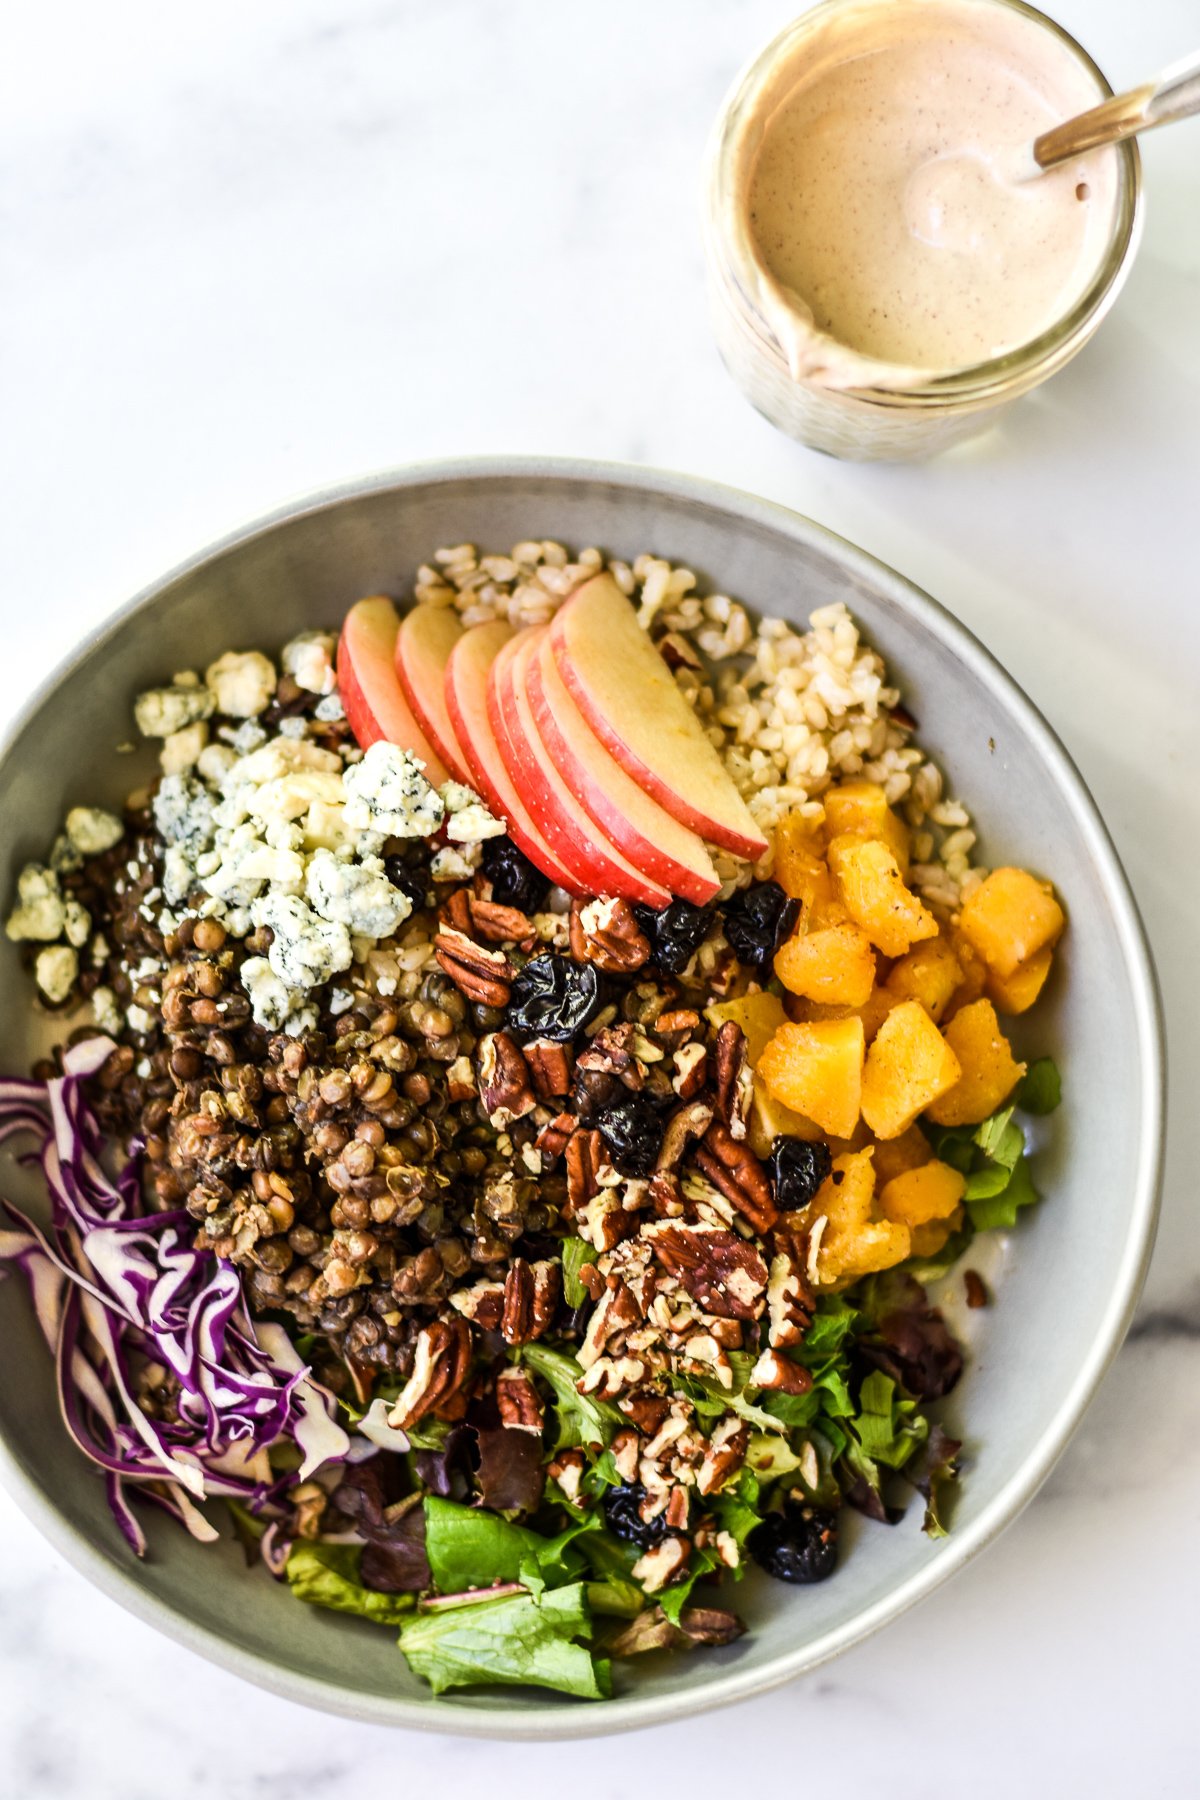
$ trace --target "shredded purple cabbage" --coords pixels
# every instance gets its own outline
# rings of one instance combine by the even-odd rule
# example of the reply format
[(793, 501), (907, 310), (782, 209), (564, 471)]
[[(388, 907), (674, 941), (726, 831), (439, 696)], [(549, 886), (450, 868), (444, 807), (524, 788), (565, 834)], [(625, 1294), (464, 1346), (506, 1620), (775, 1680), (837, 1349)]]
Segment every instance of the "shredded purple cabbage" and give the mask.
[[(192, 1247), (193, 1227), (185, 1211), (144, 1213), (137, 1156), (113, 1180), (101, 1166), (102, 1134), (84, 1099), (83, 1085), (113, 1050), (112, 1040), (99, 1036), (66, 1051), (63, 1077), (48, 1081), (0, 1080), (0, 1144), (18, 1134), (33, 1135), (37, 1147), (21, 1159), (41, 1164), (51, 1204), (51, 1220), (44, 1230), (10, 1202), (2, 1202), (15, 1230), (0, 1230), (0, 1260), (16, 1264), (28, 1282), (37, 1317), (54, 1357), (62, 1419), (75, 1443), (104, 1473), (109, 1504), (119, 1528), (138, 1556), (145, 1554), (146, 1537), (129, 1503), (129, 1484), (203, 1541), (218, 1535), (195, 1502), (215, 1497), (234, 1498), (267, 1519), (280, 1519), (279, 1497), (287, 1483), (352, 1455), (350, 1440), (336, 1419), (333, 1397), (315, 1382), (281, 1325), (250, 1321), (233, 1265)], [(166, 1417), (150, 1417), (143, 1405), (147, 1368), (164, 1370), (177, 1386)], [(284, 1441), (296, 1447), (302, 1461), (297, 1476), (274, 1476), (265, 1452)]]

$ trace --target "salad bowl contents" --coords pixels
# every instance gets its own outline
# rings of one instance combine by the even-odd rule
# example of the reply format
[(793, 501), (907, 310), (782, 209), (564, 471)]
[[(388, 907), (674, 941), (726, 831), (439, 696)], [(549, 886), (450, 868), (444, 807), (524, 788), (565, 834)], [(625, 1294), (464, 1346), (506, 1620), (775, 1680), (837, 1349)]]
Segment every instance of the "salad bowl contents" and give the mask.
[(892, 1524), (914, 1494), (931, 1538), (951, 1527), (963, 1445), (938, 1408), (962, 1376), (965, 1352), (932, 1283), (977, 1307), (990, 1297), (976, 1262), (1037, 1198), (1030, 1136), (1059, 1102), (1059, 1072), (1020, 1019), (1052, 980), (1066, 919), (1048, 868), (978, 867), (969, 813), (949, 796), (888, 671), (841, 600), (816, 606), (805, 630), (701, 591), (692, 571), (646, 553), (631, 563), (533, 538), (499, 553), (452, 545), (418, 568), (412, 601), (372, 594), (349, 607), (337, 633), (310, 627), (282, 646), (241, 643), (139, 695), (134, 718), (159, 767), (115, 812), (80, 792), (19, 874), (6, 921), (55, 1036), (54, 1052), (0, 1084), (0, 1135), (41, 1166), (48, 1206), (6, 1205), (0, 1255), (26, 1281), (54, 1366), (65, 1430), (95, 1470), (132, 1555), (147, 1552), (147, 1507), (206, 1542), (234, 1529), (257, 1565), (301, 1601), (385, 1628), (432, 1691), (511, 1685), (606, 1700), (649, 1653), (730, 1646), (746, 1631), (738, 1587), (749, 1570), (806, 1589), (837, 1575), (851, 1516)]

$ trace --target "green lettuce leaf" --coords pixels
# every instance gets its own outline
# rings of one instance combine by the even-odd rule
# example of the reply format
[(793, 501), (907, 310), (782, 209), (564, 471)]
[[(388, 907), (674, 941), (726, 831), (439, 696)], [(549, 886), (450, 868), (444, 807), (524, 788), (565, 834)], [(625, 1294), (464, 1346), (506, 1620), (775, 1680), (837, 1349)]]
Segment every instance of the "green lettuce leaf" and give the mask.
[(542, 1377), (553, 1390), (558, 1431), (554, 1451), (570, 1447), (607, 1446), (616, 1430), (626, 1422), (618, 1410), (607, 1403), (579, 1393), (576, 1385), (584, 1372), (574, 1358), (537, 1342), (522, 1346), (519, 1356), (526, 1366)]
[(364, 1587), (358, 1577), (362, 1546), (296, 1542), (290, 1552), (286, 1566), (286, 1578), (293, 1594), (308, 1603), (368, 1618), (385, 1625), (396, 1625), (415, 1607), (415, 1596), (410, 1593), (382, 1593)]
[(927, 1122), (922, 1125), (936, 1155), (966, 1176), (965, 1204), (971, 1229), (981, 1231), (1015, 1226), (1020, 1209), (1040, 1199), (1028, 1169), (1025, 1133), (1012, 1115), (1019, 1109), (1036, 1116), (1052, 1111), (1061, 1101), (1061, 1081), (1056, 1065), (1047, 1057), (1032, 1064), (1009, 1104), (976, 1127), (937, 1127)]
[(573, 1541), (598, 1526), (590, 1519), (581, 1520), (551, 1539), (496, 1514), (429, 1495), (424, 1500), (426, 1524), (426, 1551), (436, 1591), (446, 1595), (505, 1582), (520, 1582), (534, 1595), (574, 1579), (585, 1566)]
[(1043, 1116), (1055, 1110), (1061, 1102), (1061, 1075), (1052, 1058), (1044, 1056), (1031, 1064), (1016, 1090), (1015, 1103), (1018, 1109), (1035, 1116)]
[(583, 1266), (597, 1262), (599, 1252), (584, 1240), (576, 1236), (569, 1236), (562, 1241), (562, 1273), (564, 1298), (567, 1306), (575, 1310), (589, 1298), (588, 1292), (579, 1279), (579, 1271)]
[(612, 1692), (610, 1665), (591, 1654), (592, 1620), (582, 1582), (548, 1591), (539, 1600), (528, 1594), (420, 1614), (403, 1625), (398, 1643), (414, 1673), (429, 1683), (435, 1693), (477, 1684), (541, 1686), (585, 1699), (607, 1699)]
[(875, 1463), (894, 1469), (901, 1469), (919, 1445), (924, 1444), (929, 1432), (928, 1420), (918, 1409), (918, 1401), (904, 1398), (892, 1379), (876, 1369), (862, 1381), (859, 1396), (859, 1410), (851, 1426), (864, 1453)]

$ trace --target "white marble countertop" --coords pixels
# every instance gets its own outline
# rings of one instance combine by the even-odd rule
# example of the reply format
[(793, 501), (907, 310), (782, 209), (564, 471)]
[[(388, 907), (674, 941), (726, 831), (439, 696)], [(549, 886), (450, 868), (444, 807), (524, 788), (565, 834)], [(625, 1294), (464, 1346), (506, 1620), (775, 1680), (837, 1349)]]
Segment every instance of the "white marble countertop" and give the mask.
[[(49, 0), (8, 13), (0, 78), (0, 363), (3, 367), (0, 576), (7, 710), (106, 609), (213, 535), (298, 491), (373, 468), (462, 451), (576, 452), (689, 468), (790, 503), (878, 553), (959, 611), (1042, 706), (1084, 769), (1132, 873), (1165, 980), (1175, 1107), (1162, 1235), (1138, 1325), (1061, 1468), (1017, 1527), (916, 1613), (807, 1681), (708, 1721), (567, 1751), (400, 1736), (311, 1714), (250, 1689), (156, 1636), (87, 1586), (0, 1496), (0, 1793), (15, 1800), (295, 1800), (470, 1787), (499, 1800), (565, 1781), (578, 1797), (722, 1790), (785, 1766), (803, 1790), (926, 1796), (1193, 1794), (1200, 1416), (1200, 1227), (1195, 1206), (1200, 990), (1192, 929), (1200, 831), (1200, 594), (1195, 547), (1200, 447), (1200, 121), (1146, 142), (1147, 236), (1125, 297), (1089, 352), (991, 438), (939, 465), (912, 468), (842, 466), (790, 445), (747, 408), (720, 368), (705, 325), (697, 225), (697, 168), (706, 127), (735, 68), (795, 7), (786, 0), (609, 0), (602, 8), (522, 0), (222, 0), (186, 10), (147, 0)], [(1119, 83), (1195, 48), (1196, 0), (1058, 0), (1057, 11)]]

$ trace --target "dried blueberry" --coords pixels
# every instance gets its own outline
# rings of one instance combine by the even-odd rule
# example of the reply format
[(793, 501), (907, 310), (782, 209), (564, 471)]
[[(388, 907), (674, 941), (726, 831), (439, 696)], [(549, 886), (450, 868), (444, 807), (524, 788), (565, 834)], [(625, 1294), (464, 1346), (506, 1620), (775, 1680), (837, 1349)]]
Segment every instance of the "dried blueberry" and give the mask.
[(597, 1127), (611, 1154), (615, 1168), (622, 1174), (637, 1178), (645, 1178), (652, 1174), (662, 1141), (664, 1125), (656, 1110), (643, 1097), (631, 1096), (601, 1113), (597, 1121)]
[(648, 1523), (641, 1516), (640, 1507), (648, 1497), (642, 1484), (631, 1483), (609, 1488), (604, 1497), (604, 1509), (608, 1525), (616, 1537), (647, 1550), (662, 1541), (667, 1529), (665, 1517), (662, 1513)]
[(425, 844), (408, 846), (403, 852), (385, 857), (385, 871), (389, 882), (407, 896), (416, 910), (420, 910), (430, 903), (432, 882), (428, 852)]
[(794, 1584), (810, 1584), (825, 1580), (833, 1574), (837, 1559), (838, 1522), (834, 1511), (806, 1506), (789, 1499), (783, 1512), (772, 1512), (748, 1535), (747, 1544), (755, 1561), (772, 1577)]
[(832, 1156), (827, 1144), (820, 1142), (809, 1142), (793, 1137), (781, 1136), (776, 1138), (769, 1158), (768, 1167), (776, 1206), (782, 1211), (795, 1211), (807, 1205), (830, 1174), (832, 1167)]
[(543, 909), (550, 883), (507, 835), (486, 840), (483, 846), (481, 864), (483, 872), (492, 883), (492, 898), (498, 904), (515, 907), (528, 915)]
[(683, 970), (709, 931), (713, 917), (711, 908), (702, 908), (682, 900), (676, 900), (660, 911), (638, 905), (634, 909), (640, 928), (649, 938), (653, 948), (652, 962), (662, 973), (675, 974)]
[(513, 981), (506, 1017), (508, 1027), (524, 1035), (547, 1038), (559, 1042), (569, 1041), (583, 1028), (600, 1008), (603, 1002), (599, 976), (594, 965), (576, 963), (566, 958), (547, 953), (530, 960)]
[(768, 880), (735, 894), (724, 908), (726, 938), (742, 963), (758, 966), (769, 965), (780, 945), (791, 932), (799, 913), (799, 902), (789, 897), (778, 883)]

